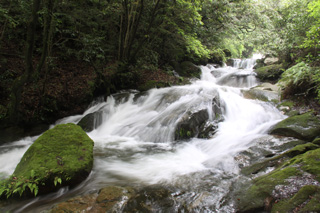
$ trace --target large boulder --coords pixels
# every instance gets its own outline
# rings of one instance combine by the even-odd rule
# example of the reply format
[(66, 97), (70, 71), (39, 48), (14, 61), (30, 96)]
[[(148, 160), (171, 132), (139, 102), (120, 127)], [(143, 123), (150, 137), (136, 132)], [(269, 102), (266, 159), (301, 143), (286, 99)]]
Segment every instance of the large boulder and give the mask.
[[(280, 167), (269, 173), (253, 180), (253, 184), (245, 191), (241, 191), (241, 198), (238, 199), (238, 212), (258, 212), (262, 211), (273, 212), (295, 212), (292, 210), (300, 210), (298, 212), (319, 212), (320, 210), (319, 200), (320, 196), (320, 161), (319, 163), (320, 148), (303, 153), (307, 149), (301, 149), (300, 154), (288, 160), (284, 163)], [(290, 154), (297, 154), (296, 149)]]
[(256, 87), (248, 89), (249, 90), (242, 90), (242, 92), (245, 98), (250, 99), (256, 99), (264, 101), (271, 101), (278, 102), (280, 99), (280, 89), (278, 86), (268, 83), (264, 83)]
[(314, 112), (309, 112), (304, 114), (292, 116), (282, 121), (277, 124), (270, 130), (270, 134), (275, 135), (291, 137), (297, 138), (303, 140), (310, 141), (310, 142), (314, 140), (315, 138), (320, 137), (320, 121), (319, 116), (315, 115)]
[(272, 65), (264, 66), (257, 69), (255, 71), (257, 74), (257, 78), (258, 78), (262, 81), (269, 81), (273, 82), (278, 80), (283, 72), (283, 68), (282, 64), (274, 64)]
[(93, 149), (94, 143), (81, 128), (81, 127), (74, 124), (61, 124), (45, 132), (32, 144), (23, 156), (10, 178), (1, 183), (0, 188), (0, 194), (7, 197), (20, 195), (29, 196), (48, 193), (55, 191), (64, 186), (74, 187), (75, 186), (87, 178), (92, 169), (93, 163)]
[(213, 121), (209, 117), (209, 113), (207, 108), (200, 109), (196, 111), (189, 111), (184, 114), (178, 122), (175, 131), (175, 140), (182, 140), (189, 139), (194, 137), (203, 138), (211, 138), (215, 134), (218, 127), (218, 123), (223, 120), (222, 115), (223, 108), (220, 104), (220, 99), (217, 95), (212, 101), (212, 111)]

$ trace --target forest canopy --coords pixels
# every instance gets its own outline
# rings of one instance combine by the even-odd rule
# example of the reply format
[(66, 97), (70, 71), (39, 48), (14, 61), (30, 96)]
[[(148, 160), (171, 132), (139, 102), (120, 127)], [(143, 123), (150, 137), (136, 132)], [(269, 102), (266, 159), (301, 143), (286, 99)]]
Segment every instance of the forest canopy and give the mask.
[[(107, 87), (109, 91), (132, 88), (142, 70), (157, 70), (172, 71), (176, 62), (190, 61), (196, 64), (215, 63), (223, 63), (229, 58), (242, 58), (249, 57), (255, 52), (278, 57), (284, 68), (308, 66), (312, 72), (304, 71), (297, 73), (299, 69), (291, 69), (284, 76), (287, 84), (297, 87), (308, 79), (308, 89), (315, 90), (320, 98), (319, 50), (320, 46), (320, 0), (208, 0), (31, 0), (2, 0), (0, 4), (0, 50), (1, 78), (3, 82), (1, 95), (5, 97), (0, 104), (0, 110), (6, 108), (0, 118), (9, 115), (16, 117), (25, 85), (33, 85), (39, 97), (38, 104), (40, 108), (48, 107), (47, 112), (56, 110), (47, 106), (55, 98), (52, 91), (48, 94), (47, 82), (52, 71), (63, 63), (80, 61), (93, 68), (96, 76), (94, 82), (88, 82), (95, 90)], [(6, 69), (7, 57), (18, 57), (24, 62), (17, 70)], [(105, 86), (112, 81), (111, 86)], [(106, 81), (106, 76), (111, 78)]]

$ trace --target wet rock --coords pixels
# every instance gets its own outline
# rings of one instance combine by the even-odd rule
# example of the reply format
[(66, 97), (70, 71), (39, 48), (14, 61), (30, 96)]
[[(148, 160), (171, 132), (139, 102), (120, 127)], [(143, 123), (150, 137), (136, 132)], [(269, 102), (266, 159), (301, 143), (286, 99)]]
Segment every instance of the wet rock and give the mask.
[(88, 132), (90, 132), (101, 125), (102, 123), (102, 113), (104, 112), (98, 111), (97, 112), (91, 113), (88, 114), (81, 119), (77, 124), (78, 125), (85, 131)]
[[(297, 145), (293, 148), (281, 154), (266, 160), (259, 162), (247, 167), (243, 168), (241, 172), (246, 175), (255, 174), (256, 174), (262, 171), (266, 171), (268, 168), (273, 167), (277, 167), (283, 163), (284, 161), (296, 156), (307, 152), (311, 150), (314, 150), (320, 148), (318, 145), (311, 143), (307, 143), (305, 144), (301, 144)], [(290, 143), (303, 143), (303, 141), (293, 141)]]
[(213, 121), (209, 121), (209, 116), (208, 109), (201, 109), (197, 111), (193, 112), (188, 112), (181, 118), (176, 127), (175, 134), (175, 140), (180, 140), (189, 139), (193, 137), (205, 138), (209, 138), (213, 136), (217, 129), (218, 125), (218, 123), (222, 121), (222, 109), (220, 105), (219, 97), (215, 97), (212, 102), (213, 104), (212, 111), (214, 115), (214, 120)]
[(296, 115), (288, 118), (282, 121), (277, 124), (270, 130), (270, 134), (275, 135), (291, 137), (294, 137), (302, 140), (311, 141), (318, 137), (320, 137), (320, 121), (319, 117), (312, 112), (310, 112), (300, 115)]
[[(318, 188), (320, 185), (320, 163), (319, 158), (320, 154), (320, 150), (318, 147), (317, 149), (305, 152), (305, 153), (297, 155), (283, 163), (279, 168), (265, 175), (254, 179), (252, 185), (243, 193), (241, 198), (238, 203), (238, 212), (253, 212), (267, 210), (274, 212), (279, 208), (278, 203), (290, 202), (292, 204), (289, 208), (296, 209), (302, 209), (309, 205), (313, 198), (311, 199), (307, 196), (301, 196), (306, 194), (303, 192), (307, 187), (315, 189), (313, 192), (314, 198), (319, 196)], [(312, 211), (320, 212), (320, 206), (316, 205), (317, 207), (312, 206)], [(294, 200), (300, 196), (299, 202), (292, 203), (292, 199)]]
[(206, 108), (193, 113), (187, 113), (181, 120), (177, 126), (175, 133), (175, 140), (181, 140), (190, 138), (195, 137), (199, 134), (199, 127), (205, 123), (209, 118), (209, 116)]
[(121, 212), (121, 211), (127, 203), (128, 201), (133, 195), (135, 193), (133, 189), (129, 188), (122, 187), (116, 186), (109, 186), (102, 189), (98, 192), (76, 197), (64, 202), (60, 203), (56, 205), (49, 211), (50, 213), (67, 212)]
[(93, 164), (93, 147), (94, 143), (81, 128), (81, 127), (74, 124), (61, 124), (47, 131), (42, 135), (31, 145), (22, 158), (11, 177), (5, 181), (1, 187), (4, 189), (3, 195), (12, 196), (16, 196), (20, 195), (31, 196), (48, 193), (55, 191), (62, 187), (67, 186), (73, 187), (85, 180), (91, 171)]
[(320, 206), (320, 188), (319, 186), (311, 185), (306, 185), (301, 188), (294, 196), (286, 200), (283, 200), (274, 204), (274, 206), (272, 210), (275, 212), (319, 212)]
[(256, 87), (252, 88), (248, 90), (242, 90), (243, 96), (248, 99), (255, 99), (263, 101), (273, 101), (278, 102), (280, 98), (279, 90), (278, 86), (268, 83), (264, 83)]
[(175, 202), (173, 198), (173, 192), (168, 189), (155, 186), (151, 186), (140, 190), (129, 200), (127, 204), (123, 210), (123, 212), (176, 212), (176, 207)]
[(278, 80), (283, 72), (283, 68), (281, 64), (273, 64), (275, 65), (270, 65), (262, 67), (259, 68), (254, 71), (257, 73), (257, 78), (258, 78), (262, 81), (267, 81), (265, 82), (272, 81), (270, 82), (276, 81)]

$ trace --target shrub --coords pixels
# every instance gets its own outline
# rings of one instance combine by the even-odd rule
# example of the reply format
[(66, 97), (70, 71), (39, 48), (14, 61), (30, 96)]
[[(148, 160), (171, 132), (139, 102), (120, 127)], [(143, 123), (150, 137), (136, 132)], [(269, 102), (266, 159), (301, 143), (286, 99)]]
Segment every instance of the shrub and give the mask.
[(284, 88), (285, 88), (284, 93), (286, 95), (292, 95), (300, 93), (306, 96), (314, 92), (317, 94), (317, 98), (320, 102), (320, 68), (318, 67), (312, 67), (308, 65), (308, 64), (304, 62), (301, 62), (286, 70), (282, 75), (282, 77), (280, 81), (280, 85)]

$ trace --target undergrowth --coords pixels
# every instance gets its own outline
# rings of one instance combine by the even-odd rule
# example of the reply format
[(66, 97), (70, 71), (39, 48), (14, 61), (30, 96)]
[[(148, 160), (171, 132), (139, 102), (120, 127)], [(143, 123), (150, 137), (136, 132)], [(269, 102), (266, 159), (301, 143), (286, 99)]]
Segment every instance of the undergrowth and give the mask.
[(286, 96), (297, 95), (301, 95), (308, 96), (315, 93), (317, 97), (316, 98), (320, 104), (320, 68), (318, 67), (312, 67), (308, 64), (304, 62), (301, 62), (288, 69), (283, 73), (280, 81), (279, 82), (282, 87), (284, 90), (283, 94)]

